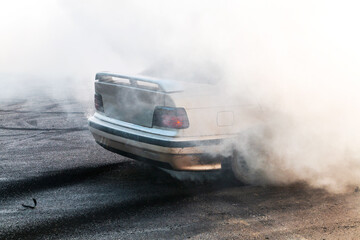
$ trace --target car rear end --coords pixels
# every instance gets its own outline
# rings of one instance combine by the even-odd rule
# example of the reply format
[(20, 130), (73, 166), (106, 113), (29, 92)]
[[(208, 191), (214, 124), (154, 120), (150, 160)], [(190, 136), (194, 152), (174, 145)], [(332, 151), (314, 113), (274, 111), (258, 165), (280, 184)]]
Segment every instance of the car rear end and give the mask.
[(97, 143), (109, 150), (134, 159), (144, 161), (167, 169), (191, 171), (214, 170), (221, 168), (222, 157), (216, 153), (223, 141), (233, 138), (236, 134), (233, 127), (236, 121), (236, 109), (220, 102), (214, 95), (217, 87), (208, 85), (185, 83), (177, 81), (170, 81), (145, 77), (120, 75), (111, 73), (97, 73), (95, 83), (95, 114), (89, 118), (89, 128)]

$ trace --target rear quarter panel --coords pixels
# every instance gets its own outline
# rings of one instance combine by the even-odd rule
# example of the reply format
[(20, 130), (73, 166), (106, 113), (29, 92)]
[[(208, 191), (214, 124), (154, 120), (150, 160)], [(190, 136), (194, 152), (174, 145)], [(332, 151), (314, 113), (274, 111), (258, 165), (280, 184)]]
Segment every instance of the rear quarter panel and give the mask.
[(191, 92), (182, 92), (170, 94), (171, 103), (169, 105), (174, 105), (174, 107), (184, 107), (187, 113), (190, 125), (189, 128), (185, 129), (179, 131), (179, 135), (192, 137), (199, 136), (204, 136), (235, 135), (260, 123), (259, 115), (261, 110), (259, 106), (255, 104), (244, 103), (231, 101), (227, 96), (216, 93), (216, 91), (195, 91)]

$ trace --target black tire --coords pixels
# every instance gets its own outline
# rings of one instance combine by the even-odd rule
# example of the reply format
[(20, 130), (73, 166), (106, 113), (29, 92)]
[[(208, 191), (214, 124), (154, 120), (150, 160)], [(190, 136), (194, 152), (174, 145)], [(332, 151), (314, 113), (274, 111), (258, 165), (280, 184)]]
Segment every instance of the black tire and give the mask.
[(235, 178), (241, 182), (245, 184), (253, 184), (254, 182), (254, 177), (250, 170), (246, 161), (242, 155), (239, 152), (235, 151), (232, 158), (231, 159), (231, 169)]

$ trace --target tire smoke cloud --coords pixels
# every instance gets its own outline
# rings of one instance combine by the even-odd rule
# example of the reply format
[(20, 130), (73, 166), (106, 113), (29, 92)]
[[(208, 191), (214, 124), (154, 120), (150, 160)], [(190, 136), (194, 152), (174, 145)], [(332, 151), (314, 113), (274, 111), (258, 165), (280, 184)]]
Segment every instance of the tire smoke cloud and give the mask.
[(242, 154), (252, 174), (251, 182), (263, 184), (284, 184), (303, 181), (315, 187), (323, 187), (330, 191), (341, 192), (360, 182), (360, 133), (358, 125), (360, 121), (360, 33), (358, 29), (360, 4), (355, 1), (303, 1), (299, 2), (279, 1), (129, 1), (64, 1), (13, 1), (0, 7), (0, 29), (3, 33), (0, 42), (0, 80), (4, 88), (3, 97), (15, 97), (42, 94), (53, 96), (70, 96), (86, 102), (92, 102), (93, 90), (93, 79), (95, 72), (106, 70), (117, 72), (138, 73), (157, 64), (166, 68), (169, 61), (178, 69), (176, 73), (187, 75), (193, 71), (200, 69), (211, 75), (215, 67), (222, 75), (222, 81), (219, 88), (236, 104), (240, 101), (256, 102), (262, 110), (262, 124), (244, 133), (240, 139), (229, 144), (225, 149), (238, 150)]

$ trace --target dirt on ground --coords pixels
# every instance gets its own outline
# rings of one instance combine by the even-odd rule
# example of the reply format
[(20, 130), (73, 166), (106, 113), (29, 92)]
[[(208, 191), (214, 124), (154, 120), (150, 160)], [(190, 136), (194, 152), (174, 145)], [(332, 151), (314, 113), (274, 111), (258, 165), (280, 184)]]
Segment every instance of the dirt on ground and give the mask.
[(360, 239), (360, 193), (357, 188), (343, 194), (332, 194), (320, 189), (314, 189), (303, 183), (299, 183), (287, 186), (253, 186), (245, 185), (235, 180), (228, 171), (212, 172), (196, 180), (179, 180), (161, 170), (109, 152), (96, 144), (87, 128), (87, 113), (83, 103), (67, 99), (48, 99), (40, 98), (0, 100), (0, 239), (208, 239)]

